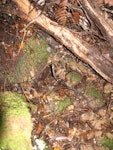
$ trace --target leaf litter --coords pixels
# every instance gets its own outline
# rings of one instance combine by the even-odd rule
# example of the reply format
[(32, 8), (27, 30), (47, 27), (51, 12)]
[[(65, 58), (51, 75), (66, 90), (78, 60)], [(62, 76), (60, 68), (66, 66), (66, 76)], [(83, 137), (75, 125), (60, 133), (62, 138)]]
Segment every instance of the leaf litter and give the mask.
[[(94, 149), (103, 150), (112, 150), (113, 148), (113, 97), (113, 85), (107, 82), (102, 78), (88, 65), (83, 62), (77, 58), (67, 50), (64, 46), (60, 44), (54, 39), (49, 35), (39, 30), (35, 30), (35, 39), (40, 46), (41, 37), (45, 38), (49, 44), (45, 48), (49, 54), (48, 61), (46, 65), (38, 76), (34, 74), (34, 70), (30, 71), (33, 77), (30, 81), (25, 81), (21, 83), (14, 83), (9, 85), (4, 88), (7, 90), (14, 91), (19, 93), (25, 95), (26, 99), (29, 104), (29, 108), (32, 116), (33, 126), (34, 124), (31, 138), (32, 140), (33, 150), (96, 150)], [(29, 38), (34, 36), (32, 32), (33, 27), (32, 26), (27, 29), (28, 30), (27, 34)], [(10, 55), (9, 52), (4, 60), (7, 62), (11, 57), (12, 49), (12, 45), (10, 45)], [(16, 36), (15, 40), (18, 39), (17, 49), (19, 49), (22, 39), (22, 37), (20, 41)], [(19, 31), (24, 25), (23, 21), (18, 27)], [(23, 33), (19, 33), (18, 36), (23, 37)], [(14, 50), (13, 54), (18, 54), (17, 50)], [(29, 45), (30, 49), (30, 52), (34, 51)], [(14, 24), (13, 28), (16, 28), (17, 24)], [(21, 46), (24, 47), (26, 42)], [(7, 20), (11, 17), (7, 16)], [(26, 37), (23, 41), (27, 41)], [(13, 49), (17, 46), (13, 45)], [(30, 42), (33, 42), (32, 37)], [(4, 89), (1, 85), (1, 90)], [(16, 21), (20, 23), (20, 20)], [(7, 39), (5, 42), (7, 43)], [(0, 63), (3, 64), (3, 62)]]
[[(48, 66), (44, 70), (40, 77), (34, 79), (31, 85), (27, 83), (23, 83), (24, 92), (28, 92), (32, 96), (28, 96), (29, 102), (37, 107), (34, 107), (29, 105), (32, 116), (34, 127), (32, 133), (32, 141), (34, 150), (44, 150), (49, 149), (68, 150), (79, 149), (83, 150), (88, 149), (94, 149), (105, 150), (111, 148), (110, 146), (106, 146), (112, 140), (112, 136), (113, 129), (112, 125), (113, 113), (111, 109), (108, 110), (108, 102), (110, 99), (110, 91), (105, 87), (109, 84), (95, 73), (91, 67), (79, 60), (63, 47), (58, 43), (57, 50), (50, 47), (51, 51), (48, 60)], [(108, 138), (109, 140), (104, 141)]]
[[(29, 104), (30, 111), (32, 115), (32, 119), (34, 125), (32, 133), (32, 138), (33, 150), (68, 150), (79, 149), (83, 150), (88, 149), (92, 149), (106, 150), (106, 147), (111, 148), (108, 143), (111, 142), (112, 138), (113, 126), (112, 128), (113, 120), (113, 113), (108, 102), (110, 101), (110, 93), (112, 88), (112, 84), (108, 83), (103, 79), (96, 74), (92, 68), (74, 56), (61, 45), (57, 42), (57, 48), (55, 49), (49, 45), (49, 49), (51, 49), (48, 60), (48, 65), (39, 76), (34, 78), (31, 82), (27, 81), (20, 84), (12, 84), (10, 90), (25, 94), (27, 100)], [(110, 87), (110, 91), (107, 87)], [(54, 39), (50, 38), (52, 39), (54, 43)], [(109, 110), (107, 109), (109, 105)]]

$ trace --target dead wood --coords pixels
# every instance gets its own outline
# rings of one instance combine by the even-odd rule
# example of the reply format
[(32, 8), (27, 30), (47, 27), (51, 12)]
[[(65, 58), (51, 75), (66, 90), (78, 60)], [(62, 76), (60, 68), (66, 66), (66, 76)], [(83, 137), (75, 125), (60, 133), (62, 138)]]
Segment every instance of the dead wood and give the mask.
[[(35, 10), (31, 5), (28, 0), (13, 0), (18, 6), (21, 11), (20, 16), (25, 18), (26, 16), (26, 20), (29, 21), (35, 22), (37, 24), (43, 29), (53, 36), (58, 40), (64, 45), (74, 54), (87, 63), (98, 73), (105, 79), (110, 82), (113, 83), (113, 65), (112, 61), (110, 61), (102, 55), (101, 56), (100, 50), (95, 47), (90, 46), (89, 44), (85, 42), (79, 37), (78, 33), (74, 33), (74, 35), (70, 30), (59, 25), (55, 22), (51, 20), (43, 14), (39, 15), (38, 14), (40, 14), (40, 10), (38, 11)], [(109, 25), (107, 24), (106, 23), (104, 27), (103, 25), (103, 30), (108, 37), (113, 37), (113, 32), (111, 28), (108, 30)], [(102, 18), (102, 22), (99, 18), (99, 24), (103, 24), (103, 21), (105, 24), (105, 22)], [(84, 3), (86, 3), (86, 0), (84, 0)], [(36, 19), (37, 14), (38, 16)], [(33, 11), (30, 10), (34, 9), (33, 10)]]
[(87, 0), (79, 0), (79, 1), (83, 7), (85, 11), (86, 11), (88, 15), (95, 24), (99, 29), (105, 38), (106, 39), (107, 39), (109, 43), (110, 41), (111, 46), (113, 46), (113, 26), (109, 24), (108, 25), (108, 21), (104, 19), (102, 12), (99, 11), (99, 9), (94, 8), (92, 5), (91, 1)]

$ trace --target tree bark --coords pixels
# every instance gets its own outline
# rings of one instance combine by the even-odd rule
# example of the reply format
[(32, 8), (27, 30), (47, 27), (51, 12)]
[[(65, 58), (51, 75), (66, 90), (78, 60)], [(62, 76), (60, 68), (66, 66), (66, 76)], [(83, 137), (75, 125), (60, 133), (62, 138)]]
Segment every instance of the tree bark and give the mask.
[(113, 26), (109, 24), (108, 24), (107, 20), (104, 19), (101, 12), (93, 7), (91, 2), (88, 0), (79, 0), (79, 1), (83, 7), (85, 11), (86, 11), (88, 15), (95, 24), (99, 29), (103, 35), (108, 41), (108, 43), (109, 41), (112, 47), (113, 45)]
[[(81, 59), (87, 63), (99, 74), (105, 79), (109, 82), (113, 83), (113, 62), (106, 58), (100, 53), (101, 49), (97, 49), (97, 47), (94, 47), (83, 41), (82, 38), (80, 38), (77, 32), (73, 34), (70, 30), (57, 24), (57, 23), (53, 21), (44, 15), (43, 14), (39, 15), (41, 12), (39, 9), (37, 12), (29, 2), (28, 0), (13, 0), (18, 6), (21, 11), (20, 16), (21, 17), (25, 19), (25, 17), (27, 21), (32, 21), (33, 24), (34, 22), (37, 24), (44, 30), (50, 34), (65, 46), (74, 54)], [(110, 27), (110, 32), (107, 30), (109, 27), (108, 23), (107, 25), (106, 23), (107, 29), (105, 27), (105, 33), (111, 37), (113, 36), (112, 34), (113, 32), (111, 28)], [(86, 0), (83, 2), (88, 1)], [(33, 10), (33, 11), (30, 10), (34, 9)], [(101, 21), (100, 24), (102, 23)], [(106, 33), (109, 32), (108, 34)], [(38, 18), (37, 16), (38, 14)]]

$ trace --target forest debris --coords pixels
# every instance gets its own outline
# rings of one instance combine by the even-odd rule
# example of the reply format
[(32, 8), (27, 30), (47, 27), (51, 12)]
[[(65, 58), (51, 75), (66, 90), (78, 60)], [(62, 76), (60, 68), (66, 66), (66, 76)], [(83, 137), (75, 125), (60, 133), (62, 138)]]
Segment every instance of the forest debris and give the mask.
[(109, 25), (107, 21), (106, 23), (106, 21), (99, 10), (95, 9), (92, 5), (90, 1), (89, 3), (89, 0), (79, 0), (84, 9), (87, 13), (91, 19), (91, 22), (92, 20), (94, 24), (95, 22), (95, 25), (99, 28), (101, 32), (104, 36), (106, 38), (107, 38), (111, 45), (113, 46), (113, 28), (110, 24)]
[(112, 87), (113, 85), (109, 83), (106, 83), (104, 87), (104, 93), (106, 94), (110, 94), (112, 90)]
[[(108, 81), (112, 83), (113, 83), (113, 63), (111, 62), (103, 56), (102, 55), (100, 52), (100, 50), (95, 47), (91, 46), (87, 43), (82, 40), (78, 35), (78, 33), (74, 33), (74, 34), (67, 29), (59, 25), (55, 22), (51, 20), (43, 14), (39, 15), (41, 13), (40, 10), (36, 11), (31, 4), (26, 0), (22, 0), (18, 1), (16, 0), (12, 0), (17, 3), (20, 9), (23, 13), (19, 16), (22, 17), (23, 17), (24, 14), (24, 20), (26, 15), (26, 21), (32, 21), (34, 18), (34, 22), (40, 26), (41, 28), (45, 30), (57, 39), (64, 45), (73, 53), (86, 62), (94, 69), (104, 78)], [(108, 38), (112, 41), (113, 37), (113, 31), (111, 27), (106, 23), (105, 22), (103, 18), (98, 15), (100, 14), (96, 14), (101, 20), (98, 21), (99, 23), (103, 28), (104, 34), (105, 32)], [(89, 8), (91, 9), (91, 7), (89, 4)], [(85, 2), (87, 5), (86, 1)], [(38, 17), (37, 15), (38, 13)], [(31, 11), (32, 10), (34, 11)]]

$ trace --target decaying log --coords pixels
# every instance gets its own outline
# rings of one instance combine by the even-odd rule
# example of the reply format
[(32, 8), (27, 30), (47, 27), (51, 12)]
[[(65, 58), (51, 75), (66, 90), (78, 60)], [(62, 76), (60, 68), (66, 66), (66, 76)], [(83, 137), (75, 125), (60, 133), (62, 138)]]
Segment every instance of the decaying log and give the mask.
[(105, 38), (108, 39), (108, 43), (109, 41), (112, 47), (113, 45), (113, 26), (109, 24), (108, 23), (103, 17), (101, 12), (93, 7), (91, 1), (87, 0), (79, 0), (79, 1), (83, 7), (85, 11), (86, 11), (88, 15), (91, 19), (98, 27)]
[[(33, 7), (31, 5), (28, 0), (12, 0), (17, 4), (19, 8), (22, 12), (19, 17), (23, 17), (23, 15), (25, 20), (25, 15), (27, 20), (27, 21), (31, 21), (36, 23), (37, 24), (43, 29), (53, 36), (58, 40), (64, 45), (74, 54), (87, 63), (98, 73), (105, 79), (110, 82), (113, 83), (113, 63), (107, 59), (102, 55), (101, 56), (100, 50), (96, 48), (91, 46), (87, 43), (82, 40), (77, 33), (75, 33), (73, 34), (70, 30), (59, 25), (55, 22), (51, 20), (43, 14), (39, 15), (38, 14), (40, 14), (40, 10), (38, 11), (37, 12), (34, 8), (30, 13), (30, 9), (31, 11)], [(110, 28), (111, 33), (108, 34), (112, 34), (109, 36), (112, 36), (113, 31)], [(105, 28), (106, 32), (110, 32), (106, 29)], [(37, 14), (38, 16), (36, 19)]]

